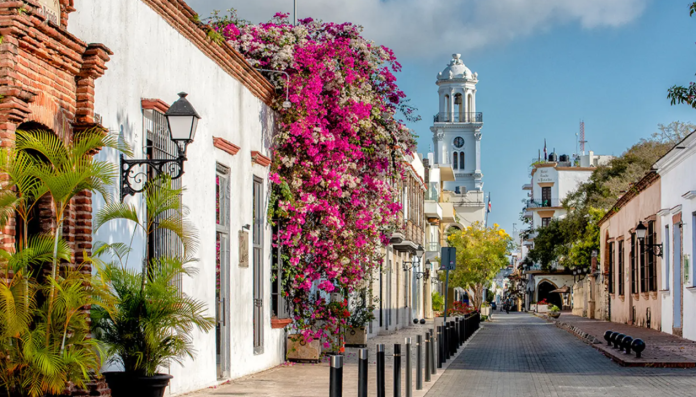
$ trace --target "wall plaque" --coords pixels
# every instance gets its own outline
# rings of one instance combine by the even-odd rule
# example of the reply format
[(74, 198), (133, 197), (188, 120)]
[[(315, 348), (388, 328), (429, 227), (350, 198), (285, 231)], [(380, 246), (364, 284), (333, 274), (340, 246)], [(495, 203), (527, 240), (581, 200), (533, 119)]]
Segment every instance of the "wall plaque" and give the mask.
[(239, 267), (249, 267), (249, 233), (243, 230), (239, 232)]
[(60, 10), (61, 12), (59, 0), (37, 0), (40, 6), (41, 6), (40, 11), (47, 19), (54, 23), (58, 25), (60, 22)]

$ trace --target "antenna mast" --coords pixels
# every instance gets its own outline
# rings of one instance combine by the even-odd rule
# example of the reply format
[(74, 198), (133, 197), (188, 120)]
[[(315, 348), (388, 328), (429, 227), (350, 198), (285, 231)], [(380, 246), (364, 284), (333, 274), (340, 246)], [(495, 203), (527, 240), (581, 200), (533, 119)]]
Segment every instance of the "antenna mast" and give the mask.
[(582, 153), (582, 155), (585, 155), (585, 145), (587, 142), (585, 139), (585, 125), (584, 121), (581, 120), (579, 124), (579, 138), (580, 150)]

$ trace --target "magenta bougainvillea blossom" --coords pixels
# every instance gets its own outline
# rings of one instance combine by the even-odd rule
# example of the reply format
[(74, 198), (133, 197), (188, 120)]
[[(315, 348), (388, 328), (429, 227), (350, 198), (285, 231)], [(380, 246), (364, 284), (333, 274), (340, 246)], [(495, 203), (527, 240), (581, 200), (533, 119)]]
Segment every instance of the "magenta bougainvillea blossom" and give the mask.
[[(413, 117), (393, 74), (401, 69), (391, 50), (364, 39), (358, 26), (348, 23), (324, 23), (306, 19), (294, 26), (288, 22), (286, 14), (277, 14), (269, 23), (253, 24), (238, 20), (234, 14), (230, 17), (214, 17), (209, 24), (256, 67), (288, 72), (289, 78), (282, 74), (267, 74), (280, 93), (274, 107), (279, 115), (279, 127), (273, 143), (273, 161), (270, 179), (273, 184), (269, 215), (277, 227), (273, 244), (283, 247), (283, 290), (292, 304), (295, 328), (310, 340), (318, 338), (328, 343), (346, 322), (349, 313), (345, 302), (330, 302), (329, 293), (339, 292), (346, 296), (353, 291), (365, 289), (374, 270), (382, 262), (383, 246), (387, 244), (401, 208), (395, 186), (404, 173), (403, 156), (410, 154), (415, 145), (413, 135), (396, 116)], [(283, 108), (286, 87), (289, 91), (290, 108)]]

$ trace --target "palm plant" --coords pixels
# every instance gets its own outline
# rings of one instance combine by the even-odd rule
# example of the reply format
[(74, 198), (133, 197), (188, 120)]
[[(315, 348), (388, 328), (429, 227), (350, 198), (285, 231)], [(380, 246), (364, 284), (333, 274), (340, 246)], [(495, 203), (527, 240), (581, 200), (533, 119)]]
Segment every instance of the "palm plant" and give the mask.
[[(84, 191), (94, 191), (100, 193), (106, 201), (110, 201), (110, 195), (107, 188), (118, 173), (118, 169), (115, 164), (105, 161), (96, 160), (93, 155), (103, 148), (112, 148), (128, 153), (128, 147), (121, 143), (116, 136), (95, 128), (78, 133), (67, 143), (50, 130), (16, 131), (16, 152), (26, 153), (26, 167), (31, 176), (40, 186), (37, 190), (51, 196), (56, 224), (51, 274), (52, 279), (56, 280), (58, 264), (58, 248), (67, 209), (73, 197)], [(51, 311), (55, 296), (55, 285), (51, 285), (48, 294), (49, 311)], [(50, 334), (51, 319), (49, 315), (47, 326)]]
[(131, 250), (132, 238), (130, 243), (99, 244), (95, 252), (95, 257), (100, 258), (110, 254), (112, 259), (108, 264), (97, 258), (98, 274), (108, 286), (115, 304), (115, 310), (111, 311), (100, 305), (92, 306), (93, 333), (106, 345), (106, 350), (112, 361), (121, 364), (127, 373), (142, 376), (154, 376), (159, 367), (166, 366), (173, 361), (180, 362), (186, 356), (193, 357), (194, 351), (190, 335), (194, 328), (207, 332), (213, 327), (213, 319), (204, 316), (206, 305), (181, 293), (174, 282), (185, 275), (193, 275), (191, 255), (197, 244), (196, 232), (192, 226), (184, 220), (187, 210), (178, 202), (182, 189), (172, 188), (170, 179), (164, 176), (148, 183), (144, 191), (147, 206), (144, 217), (140, 217), (136, 208), (131, 204), (115, 203), (106, 206), (95, 216), (95, 231), (111, 220), (124, 219), (134, 223), (133, 236), (139, 229), (147, 236), (158, 230), (172, 231), (179, 239), (184, 249), (182, 256), (158, 257), (144, 263), (140, 271), (128, 268), (128, 256)]
[[(84, 312), (84, 307), (98, 301), (108, 308), (105, 299), (93, 299), (95, 290), (89, 273), (85, 274), (80, 269), (68, 268), (57, 278), (48, 277), (48, 284), (40, 285), (23, 270), (28, 265), (35, 265), (53, 257), (53, 246), (51, 237), (42, 236), (29, 239), (24, 250), (13, 253), (0, 250), (0, 255), (11, 275), (0, 279), (0, 384), (8, 396), (36, 397), (48, 394), (60, 394), (70, 386), (84, 387), (92, 372), (100, 368), (102, 364), (96, 341), (89, 338), (88, 318)], [(47, 292), (52, 287), (57, 290), (55, 303), (51, 305), (47, 302), (39, 306), (37, 302), (37, 295)], [(62, 239), (59, 244), (59, 260), (70, 259), (70, 251)], [(49, 322), (55, 326), (48, 328)]]
[[(61, 233), (67, 205), (76, 194), (84, 190), (106, 192), (105, 187), (115, 173), (115, 167), (92, 159), (92, 155), (102, 147), (123, 148), (113, 136), (107, 135), (100, 130), (92, 130), (77, 134), (71, 142), (66, 144), (50, 131), (17, 131), (16, 148), (4, 150), (0, 155), (0, 171), (9, 178), (0, 193), (0, 227), (17, 215), (20, 230), (15, 247), (9, 250), (0, 249), (0, 320), (0, 391), (12, 396), (31, 397), (62, 393), (69, 386), (84, 387), (93, 372), (102, 366), (98, 344), (89, 337), (89, 317), (85, 307), (98, 303), (105, 309), (110, 309), (109, 296), (101, 293), (104, 289), (91, 274), (73, 266), (66, 266), (58, 273), (58, 263), (71, 261), (72, 253)], [(54, 235), (29, 235), (29, 225), (36, 202), (48, 194), (53, 198), (54, 213), (57, 226)], [(41, 267), (49, 262), (53, 264), (51, 275), (38, 282)]]

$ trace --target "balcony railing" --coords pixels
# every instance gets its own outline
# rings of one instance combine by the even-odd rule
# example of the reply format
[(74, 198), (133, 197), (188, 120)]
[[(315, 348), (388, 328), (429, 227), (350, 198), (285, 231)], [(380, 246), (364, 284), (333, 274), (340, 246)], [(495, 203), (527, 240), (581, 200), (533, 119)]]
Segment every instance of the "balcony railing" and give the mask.
[(553, 199), (539, 200), (533, 199), (535, 200), (527, 200), (526, 203), (526, 208), (534, 208), (555, 207), (560, 207), (560, 200), (558, 199)]
[(441, 246), (440, 245), (438, 242), (429, 242), (428, 244), (427, 242), (425, 248), (427, 252), (438, 252), (439, 254)]
[(446, 112), (442, 112), (434, 115), (434, 122), (441, 122), (464, 123), (483, 123), (483, 112), (456, 112), (452, 113)]

